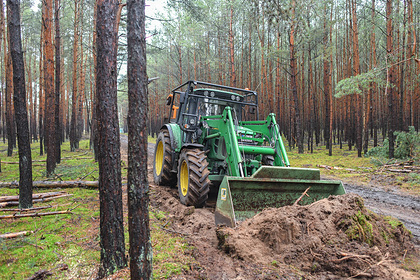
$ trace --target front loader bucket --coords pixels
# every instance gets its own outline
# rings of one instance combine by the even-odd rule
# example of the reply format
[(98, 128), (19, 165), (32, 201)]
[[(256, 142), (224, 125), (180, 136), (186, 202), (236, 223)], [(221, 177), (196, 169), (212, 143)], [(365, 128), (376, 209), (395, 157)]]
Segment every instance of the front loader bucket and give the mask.
[(300, 205), (306, 205), (327, 197), (331, 195), (340, 195), (345, 194), (345, 190), (341, 181), (320, 180), (320, 171), (316, 169), (297, 168), (270, 166), (263, 166), (250, 177), (237, 177), (225, 176), (221, 184), (220, 184), (215, 213), (215, 220), (217, 225), (224, 225), (232, 227), (236, 227), (236, 221), (249, 218), (266, 208), (274, 207), (276, 208), (294, 204), (308, 188), (307, 195), (309, 196), (304, 195), (299, 202)]

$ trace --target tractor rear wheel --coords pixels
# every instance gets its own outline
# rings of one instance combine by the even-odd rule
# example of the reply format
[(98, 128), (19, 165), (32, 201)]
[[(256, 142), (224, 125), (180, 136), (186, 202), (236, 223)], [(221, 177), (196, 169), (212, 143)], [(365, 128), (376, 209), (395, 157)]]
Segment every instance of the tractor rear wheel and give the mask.
[(210, 187), (208, 164), (205, 152), (198, 149), (185, 149), (181, 151), (178, 163), (178, 188), (180, 200), (182, 204), (189, 206), (201, 207), (204, 206), (207, 200)]
[(154, 159), (153, 173), (154, 177), (154, 182), (159, 185), (176, 186), (176, 173), (171, 172), (172, 166), (172, 152), (170, 136), (169, 131), (165, 129), (160, 131), (158, 136), (157, 141), (155, 148)]

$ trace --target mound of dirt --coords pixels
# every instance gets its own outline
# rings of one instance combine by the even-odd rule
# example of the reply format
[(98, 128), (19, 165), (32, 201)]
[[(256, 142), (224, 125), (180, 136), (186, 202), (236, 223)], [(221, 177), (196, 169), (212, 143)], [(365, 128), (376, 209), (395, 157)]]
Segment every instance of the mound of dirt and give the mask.
[(397, 261), (402, 259), (408, 253), (413, 252), (414, 248), (411, 240), (411, 233), (397, 220), (387, 217), (380, 216), (366, 209), (360, 196), (353, 194), (347, 194), (340, 196), (333, 196), (306, 206), (290, 206), (265, 210), (252, 218), (243, 222), (235, 229), (223, 227), (217, 229), (219, 247), (231, 256), (245, 261), (265, 265), (271, 264), (284, 263), (311, 274), (323, 275), (328, 279), (336, 279), (333, 277), (355, 277), (385, 279), (416, 279), (409, 273), (401, 269)]

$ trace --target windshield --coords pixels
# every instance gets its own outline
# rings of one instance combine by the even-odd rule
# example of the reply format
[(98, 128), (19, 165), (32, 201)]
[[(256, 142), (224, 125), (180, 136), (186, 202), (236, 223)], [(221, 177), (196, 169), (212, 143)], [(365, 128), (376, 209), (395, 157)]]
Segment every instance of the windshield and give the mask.
[(223, 101), (216, 100), (212, 100), (208, 98), (200, 98), (199, 101), (198, 107), (198, 111), (199, 117), (203, 116), (207, 116), (222, 115), (225, 108), (225, 107), (229, 106), (234, 109), (234, 114), (236, 114), (236, 119), (237, 117), (240, 122), (241, 110), (241, 105), (236, 103), (231, 103)]

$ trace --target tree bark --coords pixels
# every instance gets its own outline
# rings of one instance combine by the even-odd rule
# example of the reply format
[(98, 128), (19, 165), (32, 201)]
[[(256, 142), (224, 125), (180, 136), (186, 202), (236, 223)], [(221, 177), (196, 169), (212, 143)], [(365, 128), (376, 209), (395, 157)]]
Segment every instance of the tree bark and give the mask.
[(393, 13), (392, 0), (386, 0), (386, 13), (387, 25), (386, 23), (387, 30), (386, 35), (387, 33), (386, 51), (387, 49), (387, 80), (389, 84), (387, 88), (388, 114), (388, 129), (389, 151), (389, 158), (394, 158), (394, 145), (395, 139), (394, 132), (396, 128), (395, 120), (396, 116), (394, 100), (394, 95), (396, 83), (396, 78), (395, 67), (393, 64), (394, 59), (393, 46), (393, 25), (392, 21)]
[(289, 45), (290, 43), (290, 72), (291, 78), (290, 76), (292, 94), (294, 103), (295, 117), (296, 133), (296, 137), (298, 149), (298, 153), (300, 154), (304, 153), (302, 132), (301, 127), (301, 122), (300, 105), (298, 95), (298, 91), (296, 78), (297, 74), (297, 68), (295, 48), (295, 31), (296, 25), (295, 14), (295, 10), (296, 2), (292, 0), (292, 16), (290, 24)]
[[(360, 66), (359, 49), (359, 45), (358, 34), (359, 36), (358, 28), (356, 10), (356, 0), (351, 0), (352, 8), (352, 20), (353, 40), (353, 44), (354, 67), (353, 69), (355, 77), (360, 74)], [(355, 117), (356, 125), (356, 144), (358, 152), (358, 157), (362, 157), (362, 148), (363, 126), (363, 119), (362, 96), (356, 93), (355, 97), (356, 105), (355, 103), (356, 109), (356, 119)]]
[(55, 121), (54, 119), (55, 127), (55, 157), (56, 163), (60, 163), (61, 157), (61, 142), (60, 109), (61, 82), (61, 54), (60, 47), (61, 49), (60, 26), (60, 4), (61, 6), (60, 0), (55, 0), (55, 66), (56, 64), (55, 73)]
[(147, 178), (147, 129), (148, 95), (147, 88), (148, 80), (146, 70), (146, 52), (145, 29), (145, 0), (128, 0), (128, 92), (129, 102), (128, 125), (128, 207), (129, 238), (130, 246), (129, 252), (130, 256), (130, 269), (131, 279), (152, 279), (152, 250), (149, 225), (149, 186)]
[(100, 223), (100, 230), (101, 262), (98, 274), (98, 277), (102, 278), (126, 266), (123, 221), (121, 173), (120, 138), (117, 105), (117, 42), (118, 38), (115, 26), (117, 24), (116, 19), (118, 8), (118, 0), (97, 0), (97, 24), (96, 28), (97, 36), (97, 79), (96, 83), (97, 101), (97, 116), (98, 132), (99, 154), (98, 158), (99, 168)]
[(19, 0), (7, 0), (8, 24), (10, 35), (10, 47), (13, 66), (14, 101), (17, 126), (19, 162), (19, 208), (32, 208), (32, 165), (28, 119), (26, 105), (26, 96), (25, 79), (23, 55), (21, 39), (20, 10), (20, 5)]
[[(14, 116), (13, 93), (13, 69), (11, 56), (10, 43), (10, 29), (8, 25), (7, 40), (5, 37), (4, 46), (5, 65), (6, 73), (5, 72), (6, 80), (6, 92), (5, 99), (6, 119), (7, 135), (8, 147), (7, 152), (7, 156), (12, 156), (13, 152), (13, 148), (16, 147), (16, 129)], [(8, 43), (8, 47), (6, 50), (6, 40)]]
[(45, 98), (45, 131), (47, 155), (47, 174), (50, 175), (54, 172), (56, 165), (56, 154), (55, 125), (55, 100), (56, 98), (54, 90), (54, 59), (52, 39), (52, 0), (45, 0), (43, 2), (45, 6), (45, 11), (43, 23), (45, 27), (44, 34), (45, 49), (44, 72)]
[(72, 152), (79, 148), (79, 142), (77, 129), (78, 117), (78, 111), (77, 107), (78, 103), (78, 95), (77, 74), (78, 70), (77, 66), (78, 56), (78, 49), (79, 45), (78, 43), (79, 37), (78, 33), (79, 11), (79, 0), (75, 0), (75, 10), (74, 29), (73, 52), (73, 66), (72, 89), (72, 107), (71, 111), (70, 132), (70, 148)]

